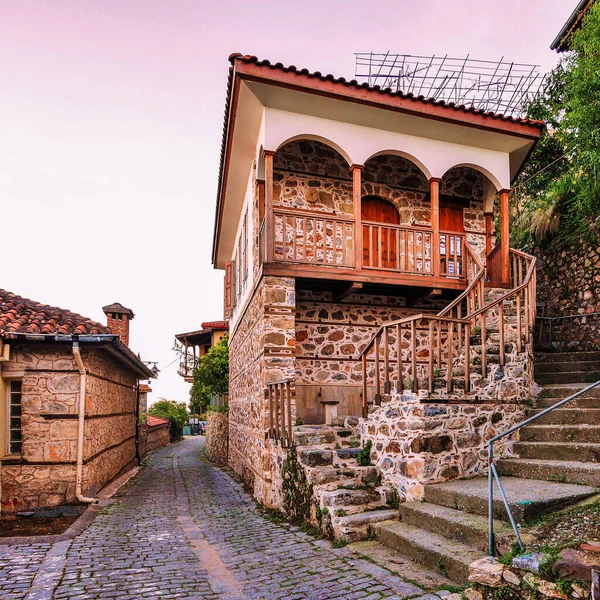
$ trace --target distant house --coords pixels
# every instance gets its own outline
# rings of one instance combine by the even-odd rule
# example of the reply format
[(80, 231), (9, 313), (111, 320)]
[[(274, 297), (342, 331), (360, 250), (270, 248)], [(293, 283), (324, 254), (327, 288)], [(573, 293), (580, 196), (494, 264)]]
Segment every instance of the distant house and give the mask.
[(228, 332), (229, 328), (229, 324), (227, 320), (200, 323), (202, 329), (186, 333), (177, 334), (175, 337), (177, 342), (181, 343), (182, 355), (182, 359), (178, 372), (180, 376), (184, 377), (185, 381), (191, 383), (193, 379), (193, 373), (199, 359), (205, 355), (211, 347), (217, 344)]
[(134, 316), (132, 311), (117, 303), (104, 307), (108, 323), (104, 325), (67, 310), (41, 304), (0, 289), (0, 491), (2, 512), (12, 512), (77, 502), (91, 502), (99, 489), (137, 463), (137, 433), (139, 381), (148, 379), (154, 375), (129, 347), (129, 322)]
[(583, 17), (594, 4), (596, 0), (580, 0), (577, 5), (577, 6), (561, 29), (551, 45), (551, 49), (560, 53), (569, 50), (569, 40), (571, 36), (581, 25)]

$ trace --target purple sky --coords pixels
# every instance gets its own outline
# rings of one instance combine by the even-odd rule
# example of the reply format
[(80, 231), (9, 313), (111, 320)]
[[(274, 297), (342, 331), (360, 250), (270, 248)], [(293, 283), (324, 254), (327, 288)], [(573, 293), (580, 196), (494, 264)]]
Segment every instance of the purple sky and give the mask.
[[(104, 322), (101, 306), (117, 301), (133, 309), (132, 348), (164, 367), (175, 358), (171, 350), (174, 333), (199, 328), (201, 321), (222, 318), (222, 275), (209, 265), (228, 55), (237, 51), (352, 79), (355, 52), (370, 51), (465, 56), (540, 64), (547, 71), (557, 60), (550, 43), (575, 6), (576, 0), (420, 0), (282, 0), (276, 1), (130, 0), (0, 0), (0, 194), (3, 251), (0, 261), (0, 287), (39, 301), (70, 309)], [(174, 363), (153, 383), (154, 395), (187, 401), (187, 386), (177, 377)]]

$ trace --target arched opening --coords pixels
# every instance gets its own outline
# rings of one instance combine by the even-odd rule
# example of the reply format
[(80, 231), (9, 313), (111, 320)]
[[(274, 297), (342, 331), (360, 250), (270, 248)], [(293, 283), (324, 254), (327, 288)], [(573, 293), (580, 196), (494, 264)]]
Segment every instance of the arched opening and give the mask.
[(398, 238), (399, 232), (397, 227), (382, 227), (382, 225), (393, 225), (398, 226), (400, 222), (400, 214), (394, 204), (377, 196), (364, 196), (361, 201), (361, 218), (363, 229), (363, 266), (369, 268), (396, 269), (398, 264)]

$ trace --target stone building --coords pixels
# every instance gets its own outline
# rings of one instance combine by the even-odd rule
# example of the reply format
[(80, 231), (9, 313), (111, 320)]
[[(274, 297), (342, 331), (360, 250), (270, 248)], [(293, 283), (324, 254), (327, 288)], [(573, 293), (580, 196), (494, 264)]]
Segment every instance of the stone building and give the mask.
[(152, 373), (128, 346), (130, 321), (133, 317), (132, 311), (116, 304), (105, 307), (108, 322), (106, 326), (64, 309), (47, 306), (0, 289), (0, 479), (2, 512), (7, 513), (77, 502), (90, 502), (102, 487), (137, 463), (137, 435), (139, 381), (153, 377)]

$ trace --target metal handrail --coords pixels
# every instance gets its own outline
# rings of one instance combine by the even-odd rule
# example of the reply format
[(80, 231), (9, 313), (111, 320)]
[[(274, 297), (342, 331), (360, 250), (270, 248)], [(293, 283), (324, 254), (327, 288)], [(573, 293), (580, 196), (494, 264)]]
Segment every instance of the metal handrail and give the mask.
[(572, 400), (584, 394), (600, 385), (600, 380), (575, 393), (548, 408), (501, 433), (490, 439), (488, 443), (489, 470), (488, 475), (488, 486), (489, 484), (488, 499), (489, 531), (489, 555), (493, 557), (495, 548), (493, 517), (493, 484), (495, 479), (512, 527), (522, 551), (525, 548), (523, 543), (507, 499), (494, 463), (493, 444), (497, 441), (521, 429), (521, 428), (534, 422), (553, 411), (563, 406)]
[[(571, 315), (551, 316), (536, 316), (536, 320), (549, 322), (548, 347), (552, 347), (552, 325), (553, 321), (559, 320), (563, 320), (599, 316), (600, 312), (590, 312), (592, 313), (575, 314)], [(539, 336), (539, 345), (541, 346), (542, 331), (540, 325)]]

